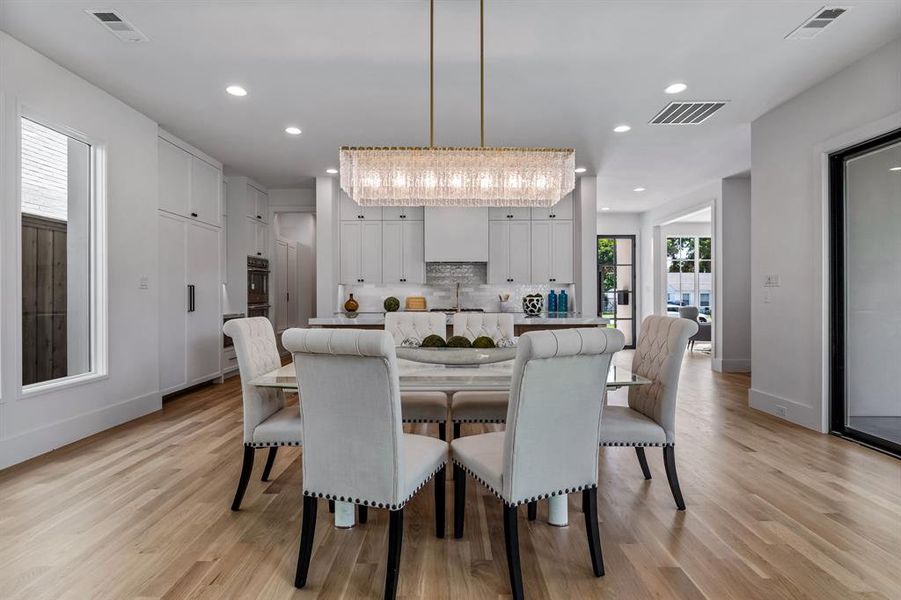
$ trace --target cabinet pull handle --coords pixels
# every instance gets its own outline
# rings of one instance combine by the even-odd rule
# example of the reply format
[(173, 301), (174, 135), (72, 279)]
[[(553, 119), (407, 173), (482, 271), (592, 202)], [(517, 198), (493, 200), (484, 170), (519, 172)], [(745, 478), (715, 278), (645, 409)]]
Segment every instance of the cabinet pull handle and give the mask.
[(405, 219), (406, 217), (406, 215), (400, 215), (401, 220), (402, 219)]
[(256, 256), (260, 256), (263, 254), (260, 252), (255, 253), (258, 255)]
[(262, 217), (259, 215), (257, 215), (257, 218), (258, 220), (262, 220)]
[(196, 218), (198, 217), (198, 213), (194, 212), (192, 212), (190, 213), (192, 217)]
[(195, 284), (188, 284), (188, 308), (187, 312), (195, 312)]

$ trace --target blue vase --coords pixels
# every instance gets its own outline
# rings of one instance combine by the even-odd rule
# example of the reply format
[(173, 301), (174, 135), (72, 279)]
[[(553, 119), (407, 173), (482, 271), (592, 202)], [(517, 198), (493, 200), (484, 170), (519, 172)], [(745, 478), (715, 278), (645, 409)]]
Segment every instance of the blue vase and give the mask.
[(552, 314), (557, 312), (557, 308), (558, 302), (556, 293), (552, 289), (548, 295), (548, 313)]
[(558, 297), (558, 311), (564, 314), (568, 312), (568, 295), (565, 290), (561, 290)]

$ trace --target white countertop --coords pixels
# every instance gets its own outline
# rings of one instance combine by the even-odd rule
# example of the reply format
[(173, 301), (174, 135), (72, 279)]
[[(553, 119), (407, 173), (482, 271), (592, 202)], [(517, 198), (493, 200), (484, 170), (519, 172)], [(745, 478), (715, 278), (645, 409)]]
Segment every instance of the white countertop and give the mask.
[[(608, 324), (608, 320), (600, 317), (594, 317), (569, 314), (557, 316), (553, 315), (543, 315), (531, 318), (523, 313), (513, 313), (514, 325), (574, 325), (595, 326)], [(309, 319), (308, 324), (312, 326), (344, 326), (383, 325), (385, 320), (383, 312), (360, 314), (355, 318), (349, 318), (345, 315), (337, 314), (331, 317), (316, 317)], [(453, 324), (453, 314), (447, 314), (447, 325)], [(466, 313), (470, 314), (480, 314), (478, 313)]]

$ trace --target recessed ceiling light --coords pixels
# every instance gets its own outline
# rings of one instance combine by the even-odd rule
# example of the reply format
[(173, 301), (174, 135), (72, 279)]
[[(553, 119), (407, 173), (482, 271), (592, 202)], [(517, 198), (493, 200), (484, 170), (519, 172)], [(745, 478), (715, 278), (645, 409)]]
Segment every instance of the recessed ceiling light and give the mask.
[(231, 85), (226, 88), (226, 92), (231, 95), (241, 97), (248, 95), (246, 89), (238, 85)]
[(584, 173), (588, 170), (584, 167), (578, 167), (574, 169), (574, 172), (577, 173), (582, 174), (580, 173)]
[(603, 207), (599, 210), (604, 211), (608, 211), (611, 209), (608, 207)]
[(680, 83), (674, 83), (665, 88), (665, 93), (670, 94), (677, 94), (682, 92), (687, 89), (687, 85), (683, 83), (679, 82)]
[(613, 130), (614, 132), (621, 133), (627, 132), (631, 130), (631, 126), (624, 124), (616, 126)]
[(901, 171), (901, 166), (894, 166), (896, 167), (892, 167), (888, 170), (893, 171)]
[(301, 129), (297, 127), (293, 126), (290, 126), (285, 129), (285, 133), (292, 135), (300, 135), (301, 133)]
[(641, 192), (646, 191), (646, 188), (642, 187), (637, 187), (632, 190), (635, 192)]
[(328, 168), (327, 170), (326, 168), (326, 173), (331, 174), (337, 174), (338, 172), (338, 170), (334, 168)]

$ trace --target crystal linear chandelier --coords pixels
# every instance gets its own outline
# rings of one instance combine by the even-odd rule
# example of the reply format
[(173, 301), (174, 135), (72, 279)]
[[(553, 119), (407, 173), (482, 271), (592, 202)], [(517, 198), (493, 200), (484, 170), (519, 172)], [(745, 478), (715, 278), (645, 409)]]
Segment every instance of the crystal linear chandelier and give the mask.
[(340, 187), (358, 204), (364, 206), (440, 206), (478, 207), (491, 206), (522, 207), (550, 207), (574, 189), (574, 150), (570, 148), (517, 148), (484, 146), (484, 0), (480, 0), (480, 147), (434, 147), (434, 75), (434, 0), (430, 0), (429, 109), (429, 147), (340, 147)]

